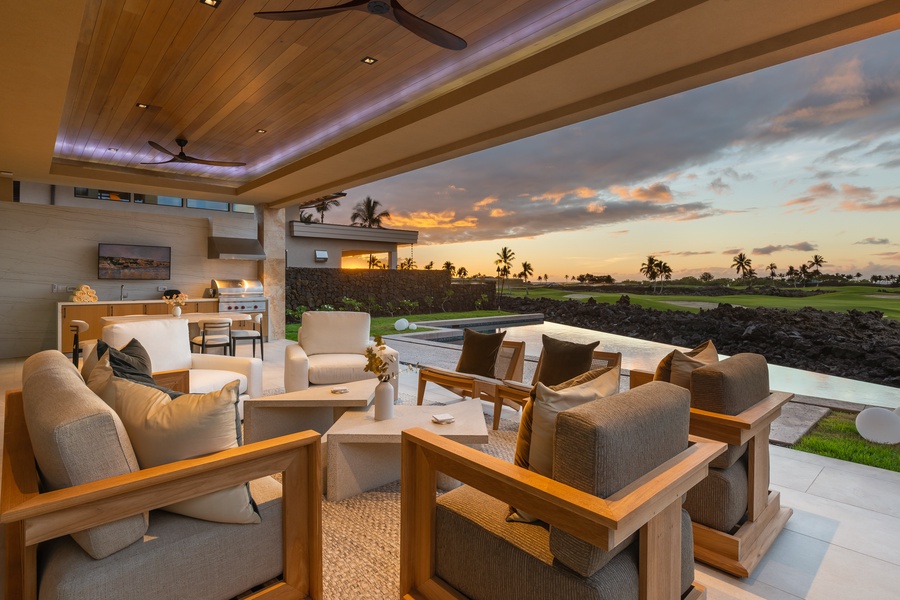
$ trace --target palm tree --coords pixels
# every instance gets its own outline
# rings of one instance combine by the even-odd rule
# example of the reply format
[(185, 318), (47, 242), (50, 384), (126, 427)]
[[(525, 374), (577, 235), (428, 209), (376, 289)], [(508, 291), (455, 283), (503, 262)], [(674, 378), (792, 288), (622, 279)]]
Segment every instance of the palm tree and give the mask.
[(456, 271), (455, 267), (451, 261), (445, 261), (445, 262), (442, 267), (442, 269), (448, 271), (448, 274), (449, 272), (451, 278), (455, 276)]
[(503, 282), (509, 275), (512, 266), (512, 262), (515, 258), (515, 254), (512, 250), (505, 246), (497, 254), (497, 258), (494, 262), (498, 269), (498, 278), (504, 278), (500, 282), (500, 297), (503, 293)]
[(307, 224), (314, 222), (314, 216), (306, 211), (301, 209), (299, 213), (299, 222)]
[[(663, 261), (659, 261), (657, 264), (657, 269), (659, 276), (661, 276), (664, 281), (670, 281), (672, 277), (673, 272), (671, 268), (667, 263)], [(660, 292), (661, 294), (663, 284), (661, 282), (660, 287)]]
[(805, 264), (801, 264), (798, 271), (798, 275), (801, 280), (805, 286), (810, 274), (808, 266)]
[(777, 269), (778, 269), (777, 265), (773, 262), (770, 262), (768, 266), (767, 265), (766, 270), (768, 270), (770, 274), (770, 278), (774, 280), (777, 274)]
[(528, 294), (528, 280), (531, 275), (533, 275), (533, 268), (531, 264), (527, 261), (523, 261), (521, 267), (522, 265), (522, 270), (519, 275), (524, 279), (526, 292), (526, 297)]
[(426, 270), (432, 270), (434, 265), (433, 261), (431, 261), (423, 267)]
[(817, 281), (816, 280), (817, 288), (819, 285), (819, 278), (821, 274), (820, 269), (823, 265), (827, 262), (821, 255), (815, 254), (810, 261), (807, 262), (808, 267), (813, 268), (812, 274), (816, 277)]
[(546, 274), (545, 273), (543, 277), (545, 282), (548, 281), (549, 281), (548, 275)]
[(714, 278), (714, 276), (709, 272), (703, 272), (700, 276), (699, 278), (701, 282), (707, 283), (711, 282)]
[(380, 201), (372, 199), (368, 195), (364, 200), (356, 204), (351, 215), (351, 225), (370, 228), (383, 228), (382, 220), (392, 217), (387, 210), (379, 211), (381, 205)]
[(411, 270), (415, 269), (416, 265), (415, 261), (412, 257), (408, 257), (400, 261), (398, 268), (400, 270)]
[(468, 277), (468, 272), (466, 268), (464, 267), (460, 267), (456, 270), (456, 276), (462, 279)]
[(324, 223), (324, 214), (333, 207), (337, 207), (340, 206), (340, 200), (335, 198), (326, 200), (315, 206), (316, 213), (319, 213), (319, 219), (321, 223)]
[(796, 286), (796, 280), (798, 273), (794, 266), (790, 265), (786, 272), (786, 277), (791, 281), (793, 286)]
[(370, 253), (368, 261), (368, 265), (369, 269), (378, 268), (383, 268), (380, 259), (374, 255)]
[(658, 262), (653, 255), (648, 255), (646, 262), (642, 263), (641, 267), (639, 271), (642, 274), (651, 282), (655, 282), (659, 274), (658, 271)]
[(751, 269), (752, 260), (742, 252), (734, 256), (732, 266), (742, 278), (746, 279)]

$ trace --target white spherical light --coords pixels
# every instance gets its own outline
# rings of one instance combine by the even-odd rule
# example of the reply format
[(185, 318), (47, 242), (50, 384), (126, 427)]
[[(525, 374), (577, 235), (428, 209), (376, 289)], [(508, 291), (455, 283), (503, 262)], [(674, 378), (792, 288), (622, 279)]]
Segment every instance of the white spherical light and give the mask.
[(900, 415), (887, 409), (878, 407), (871, 407), (861, 411), (856, 420), (856, 426), (861, 436), (870, 441), (883, 444), (900, 444)]
[(409, 323), (408, 328), (410, 330), (416, 330), (417, 328), (417, 327), (416, 323)]
[(396, 321), (394, 326), (397, 331), (402, 331), (406, 329), (409, 325), (409, 324), (408, 320), (404, 318), (401, 318)]

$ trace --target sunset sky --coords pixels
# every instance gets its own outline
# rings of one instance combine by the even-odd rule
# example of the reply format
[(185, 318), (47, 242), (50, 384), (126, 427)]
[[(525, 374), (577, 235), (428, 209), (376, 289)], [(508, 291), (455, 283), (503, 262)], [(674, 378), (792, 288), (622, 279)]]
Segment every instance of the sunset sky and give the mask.
[[(900, 31), (854, 44), (350, 190), (340, 206), (327, 213), (326, 223), (348, 223), (351, 207), (367, 195), (379, 200), (393, 215), (387, 227), (418, 230), (420, 243), (411, 250), (419, 268), (433, 260), (437, 269), (447, 259), (473, 273), (495, 274), (495, 255), (504, 244), (516, 252), (515, 269), (526, 259), (535, 268), (534, 276), (548, 274), (552, 281), (583, 273), (638, 279), (640, 265), (650, 253), (670, 264), (675, 278), (709, 271), (717, 276), (732, 275), (731, 260), (737, 252), (747, 252), (760, 276), (772, 261), (783, 271), (807, 261), (814, 253), (826, 257), (824, 272), (900, 274)], [(411, 255), (409, 246), (401, 248), (401, 259)]]

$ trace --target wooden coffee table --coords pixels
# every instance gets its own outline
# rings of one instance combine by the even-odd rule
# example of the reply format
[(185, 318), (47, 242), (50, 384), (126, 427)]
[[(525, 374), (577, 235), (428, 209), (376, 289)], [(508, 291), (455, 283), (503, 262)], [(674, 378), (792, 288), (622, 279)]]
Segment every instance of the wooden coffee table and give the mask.
[[(488, 444), (488, 433), (480, 399), (472, 399), (446, 406), (434, 405), (394, 405), (394, 419), (374, 421), (374, 406), (364, 410), (347, 410), (328, 431), (323, 440), (327, 447), (327, 500), (339, 501), (400, 479), (400, 452), (401, 432), (412, 427), (419, 427), (467, 445)], [(450, 412), (456, 419), (453, 423), (441, 425), (432, 422), (431, 415)], [(453, 487), (439, 479), (442, 488)]]
[[(311, 429), (324, 434), (349, 408), (365, 408), (373, 401), (375, 388), (378, 383), (376, 378), (342, 384), (332, 385), (313, 386), (305, 390), (244, 400), (244, 442), (249, 443), (269, 439), (283, 435)], [(349, 391), (343, 394), (335, 394), (330, 391), (335, 387), (346, 387)]]

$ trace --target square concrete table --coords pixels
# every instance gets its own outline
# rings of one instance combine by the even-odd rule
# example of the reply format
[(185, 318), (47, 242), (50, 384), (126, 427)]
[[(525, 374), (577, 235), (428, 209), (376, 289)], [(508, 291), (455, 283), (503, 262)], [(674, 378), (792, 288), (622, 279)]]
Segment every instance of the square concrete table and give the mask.
[[(378, 382), (377, 377), (343, 384), (314, 386), (305, 390), (244, 400), (244, 442), (250, 443), (311, 429), (323, 434), (350, 408), (364, 408), (370, 405), (374, 397), (374, 391)], [(330, 391), (335, 387), (345, 387), (350, 391), (342, 394), (335, 394)]]
[[(394, 419), (374, 421), (374, 406), (366, 410), (349, 410), (338, 419), (322, 440), (327, 446), (327, 500), (339, 501), (400, 479), (401, 469), (400, 452), (401, 432), (412, 427), (420, 427), (466, 445), (487, 444), (489, 439), (481, 401), (476, 398), (450, 405), (394, 405)], [(456, 417), (453, 423), (441, 425), (431, 421), (432, 414), (449, 413)], [(439, 482), (443, 488), (453, 487), (447, 483), (451, 479), (439, 475)]]

